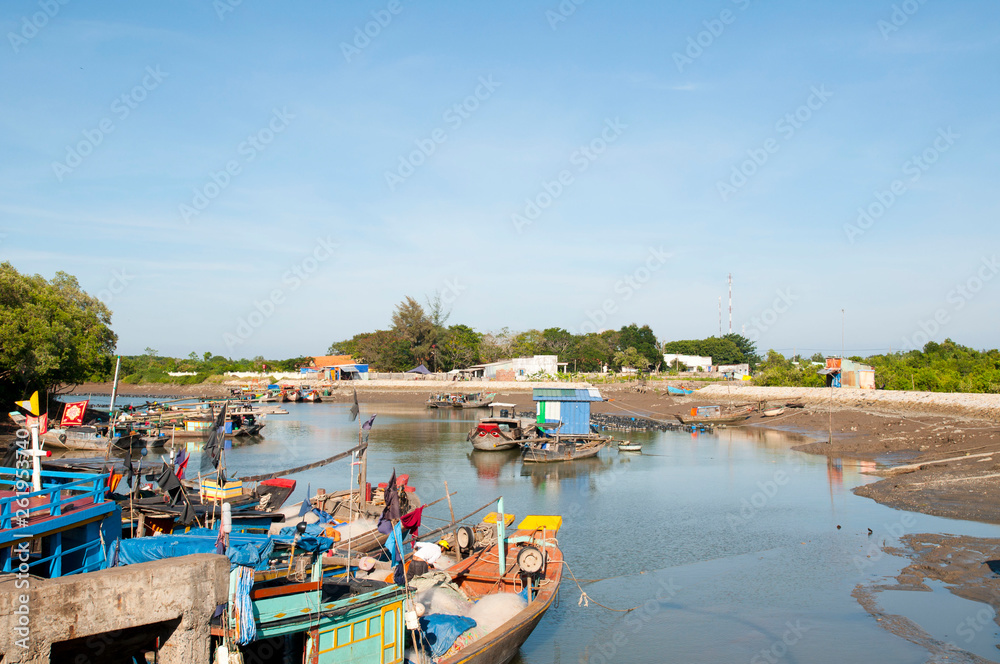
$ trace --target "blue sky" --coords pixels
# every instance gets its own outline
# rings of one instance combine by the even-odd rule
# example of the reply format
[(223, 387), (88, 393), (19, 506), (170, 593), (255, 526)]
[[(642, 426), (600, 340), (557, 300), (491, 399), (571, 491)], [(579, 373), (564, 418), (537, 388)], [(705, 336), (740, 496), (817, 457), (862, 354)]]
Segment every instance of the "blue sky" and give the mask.
[(393, 2), (211, 2), (131, 3), (19, 0), (5, 5), (0, 68), (6, 91), (0, 106), (0, 258), (29, 273), (69, 272), (112, 307), (120, 352), (215, 353), (235, 357), (309, 355), (362, 331), (388, 327), (393, 306), (409, 294), (422, 301), (440, 291), (451, 304), (451, 319), (484, 330), (561, 327), (577, 331), (646, 323), (665, 341), (718, 333), (718, 299), (734, 274), (733, 326), (766, 348), (839, 351), (843, 321), (847, 351), (882, 351), (949, 337), (973, 347), (996, 347), (1000, 318), (996, 179), (1000, 130), (996, 119), (1000, 5), (984, 2), (634, 2), (566, 1), (489, 3)]

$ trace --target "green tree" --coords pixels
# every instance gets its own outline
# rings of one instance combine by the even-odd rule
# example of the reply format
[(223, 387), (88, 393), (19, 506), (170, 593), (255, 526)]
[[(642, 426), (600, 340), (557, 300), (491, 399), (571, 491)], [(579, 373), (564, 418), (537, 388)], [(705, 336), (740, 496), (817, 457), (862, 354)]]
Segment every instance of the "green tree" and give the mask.
[(633, 348), (646, 359), (648, 366), (658, 367), (663, 361), (658, 342), (650, 327), (646, 325), (640, 327), (633, 323), (620, 329), (619, 333), (618, 350)]
[(117, 337), (110, 328), (111, 312), (101, 301), (81, 290), (77, 278), (59, 271), (50, 282), (39, 275), (29, 276), (20, 274), (9, 262), (0, 265), (0, 391), (6, 401), (19, 398), (36, 389), (51, 394), (59, 384), (73, 384), (102, 379), (111, 371)]
[(401, 338), (406, 340), (410, 346), (411, 360), (413, 364), (427, 363), (434, 343), (435, 328), (434, 323), (419, 303), (411, 297), (407, 296), (405, 300), (397, 305), (392, 315), (393, 331)]
[(440, 346), (442, 370), (447, 371), (458, 368), (466, 368), (479, 362), (479, 348), (483, 336), (471, 328), (465, 325), (452, 325), (447, 330)]
[(623, 350), (618, 350), (613, 357), (613, 361), (616, 366), (623, 368), (631, 368), (636, 369), (641, 373), (647, 371), (650, 365), (649, 360), (640, 352), (634, 347), (629, 347)]

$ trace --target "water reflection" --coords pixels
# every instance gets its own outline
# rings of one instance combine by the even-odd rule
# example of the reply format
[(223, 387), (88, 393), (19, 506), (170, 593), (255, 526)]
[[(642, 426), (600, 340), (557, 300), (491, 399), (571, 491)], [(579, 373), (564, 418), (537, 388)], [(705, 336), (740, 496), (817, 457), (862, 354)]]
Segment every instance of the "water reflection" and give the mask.
[(521, 451), (517, 449), (492, 452), (473, 449), (468, 456), (470, 462), (476, 470), (476, 476), (482, 480), (496, 480), (500, 475), (501, 470), (505, 467), (521, 463)]

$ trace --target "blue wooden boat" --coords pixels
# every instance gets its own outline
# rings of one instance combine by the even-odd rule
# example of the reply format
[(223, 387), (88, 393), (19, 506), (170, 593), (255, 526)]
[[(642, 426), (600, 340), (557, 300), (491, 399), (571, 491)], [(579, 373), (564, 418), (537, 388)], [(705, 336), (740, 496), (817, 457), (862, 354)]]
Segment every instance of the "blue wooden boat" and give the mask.
[(51, 578), (104, 569), (109, 565), (109, 546), (117, 540), (121, 530), (121, 511), (115, 501), (107, 499), (108, 475), (40, 470), (41, 491), (32, 491), (30, 470), (0, 467), (0, 570), (4, 573), (20, 572)]
[(678, 396), (686, 396), (692, 394), (695, 390), (690, 390), (667, 385), (667, 390), (668, 394)]

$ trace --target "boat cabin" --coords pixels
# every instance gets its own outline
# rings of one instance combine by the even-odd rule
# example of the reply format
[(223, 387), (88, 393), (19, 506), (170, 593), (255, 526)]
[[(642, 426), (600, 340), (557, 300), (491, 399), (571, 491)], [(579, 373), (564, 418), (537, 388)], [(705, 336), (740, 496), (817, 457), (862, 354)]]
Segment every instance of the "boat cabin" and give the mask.
[(533, 399), (536, 403), (537, 423), (553, 434), (566, 435), (585, 435), (591, 433), (590, 420), (591, 403), (604, 400), (597, 388), (576, 389), (572, 388), (535, 388), (533, 392)]

